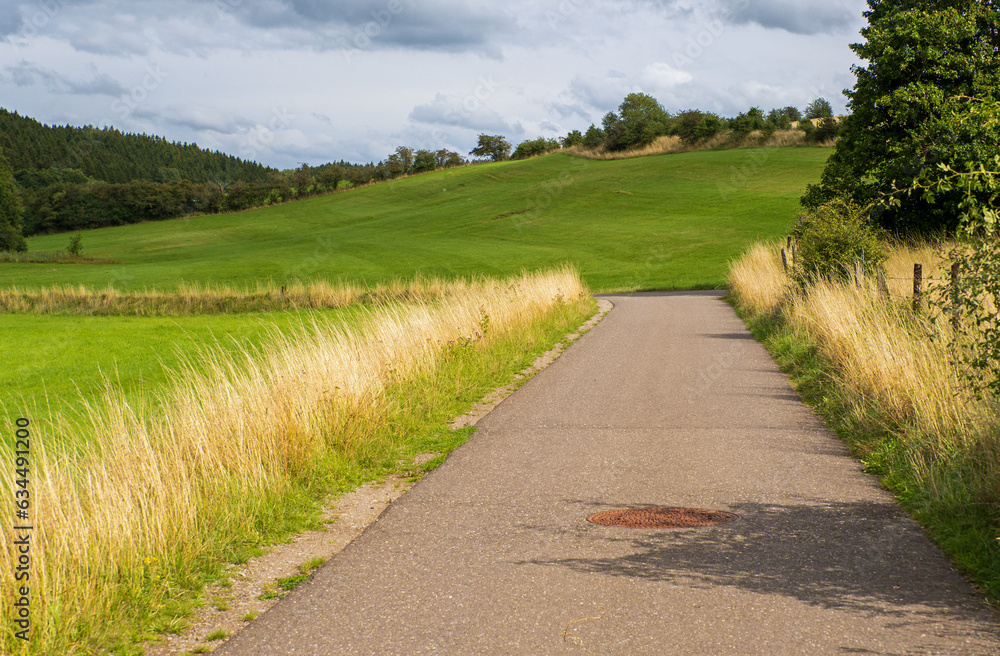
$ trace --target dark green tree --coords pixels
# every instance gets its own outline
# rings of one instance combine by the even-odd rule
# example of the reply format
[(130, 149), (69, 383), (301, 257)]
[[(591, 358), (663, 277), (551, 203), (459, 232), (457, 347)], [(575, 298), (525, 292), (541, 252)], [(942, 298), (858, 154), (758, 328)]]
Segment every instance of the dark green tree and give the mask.
[(562, 147), (567, 148), (578, 145), (582, 145), (584, 142), (584, 135), (578, 130), (573, 130), (560, 140)]
[(437, 168), (435, 153), (429, 150), (422, 149), (416, 151), (414, 158), (413, 169), (413, 173), (419, 173), (432, 171)]
[(27, 250), (27, 245), (22, 233), (22, 205), (17, 187), (14, 180), (13, 172), (2, 151), (0, 151), (0, 251), (23, 252)]
[(558, 141), (554, 139), (549, 139), (542, 137), (535, 138), (537, 139), (525, 141), (519, 144), (512, 155), (512, 159), (523, 159), (544, 154), (558, 150), (560, 146)]
[(465, 165), (466, 161), (459, 153), (445, 149), (439, 149), (435, 154), (435, 160), (437, 168), (448, 168)]
[(585, 133), (583, 139), (583, 145), (588, 148), (595, 149), (602, 146), (606, 138), (605, 132), (601, 129), (592, 124), (591, 124)]
[(781, 130), (786, 130), (790, 129), (792, 120), (788, 114), (782, 109), (772, 109), (768, 114), (766, 120), (767, 127), (772, 131)]
[(608, 150), (622, 150), (632, 148), (640, 148), (650, 144), (660, 136), (668, 134), (671, 116), (655, 98), (643, 93), (631, 93), (622, 101), (617, 115), (611, 113), (604, 118), (604, 129), (607, 136), (605, 146)]
[(726, 128), (726, 122), (721, 118), (713, 114), (703, 112), (699, 110), (687, 110), (679, 114), (674, 121), (673, 132), (686, 144), (694, 144), (711, 138)]
[(493, 162), (505, 160), (509, 157), (511, 150), (511, 145), (502, 135), (492, 135), (480, 134), (478, 137), (478, 142), (476, 147), (470, 151), (470, 154), (479, 157), (489, 157)]
[(898, 195), (896, 190), (910, 188), (917, 179), (947, 167), (960, 171), (992, 160), (1000, 151), (1000, 133), (996, 126), (957, 121), (970, 97), (989, 102), (1000, 96), (1000, 0), (868, 0), (867, 25), (861, 32), (866, 41), (851, 47), (865, 63), (853, 69), (857, 80), (853, 89), (847, 92), (851, 114), (842, 124), (839, 141), (818, 185), (811, 186), (802, 200), (807, 207), (817, 207), (839, 195), (863, 206), (876, 206), (875, 218), (885, 227), (900, 232), (956, 228), (963, 198), (957, 191), (945, 191), (930, 198), (920, 194)]
[(743, 139), (749, 136), (752, 132), (764, 130), (765, 126), (765, 119), (761, 110), (756, 107), (752, 107), (747, 112), (739, 114), (737, 117), (729, 121), (729, 126), (735, 139)]
[(801, 112), (795, 107), (791, 106), (787, 106), (779, 110), (788, 118), (789, 122), (799, 122), (802, 118)]
[(805, 119), (820, 119), (834, 116), (833, 115), (832, 106), (825, 98), (818, 98), (808, 105), (805, 112)]

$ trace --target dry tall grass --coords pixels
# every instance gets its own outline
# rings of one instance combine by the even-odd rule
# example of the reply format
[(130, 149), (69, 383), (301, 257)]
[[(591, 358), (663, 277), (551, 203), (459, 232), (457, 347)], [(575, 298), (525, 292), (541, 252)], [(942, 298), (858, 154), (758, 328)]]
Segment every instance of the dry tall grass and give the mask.
[(0, 313), (40, 314), (57, 313), (92, 315), (107, 315), (168, 316), (257, 311), (263, 312), (308, 309), (332, 309), (363, 303), (399, 302), (436, 299), (455, 290), (446, 281), (430, 278), (420, 278), (410, 282), (396, 281), (374, 286), (367, 286), (323, 280), (281, 286), (271, 283), (251, 287), (180, 285), (177, 291), (161, 291), (153, 289), (132, 292), (113, 289), (95, 290), (82, 286), (45, 288), (36, 290), (0, 289)]
[(886, 266), (891, 302), (879, 299), (874, 279), (865, 279), (858, 285), (821, 282), (803, 292), (783, 272), (779, 245), (757, 244), (731, 267), (730, 288), (735, 302), (753, 317), (779, 317), (787, 327), (810, 336), (822, 356), (833, 368), (836, 387), (848, 396), (854, 421), (873, 433), (888, 432), (901, 439), (918, 484), (927, 488), (929, 496), (958, 496), (956, 484), (970, 497), (1000, 513), (1000, 416), (995, 405), (975, 397), (948, 355), (948, 322), (931, 322), (925, 314), (915, 315), (911, 308), (913, 263), (922, 263), (926, 277), (943, 277), (943, 261), (934, 247), (895, 247)]
[[(583, 298), (585, 291), (575, 271), (561, 270), (500, 281), (484, 280), (442, 286), (435, 301), (374, 307), (359, 329), (320, 322), (293, 335), (275, 335), (268, 346), (233, 357), (209, 349), (192, 357), (208, 360), (200, 374), (194, 366), (182, 367), (171, 389), (135, 408), (113, 392), (88, 408), (83, 419), (74, 423), (58, 417), (33, 421), (31, 476), (34, 563), (31, 582), (33, 633), (27, 645), (11, 636), (9, 622), (0, 631), (3, 654), (44, 654), (87, 653), (84, 635), (128, 620), (128, 601), (137, 598), (169, 598), (172, 586), (185, 579), (191, 564), (218, 535), (237, 535), (299, 476), (308, 476), (315, 462), (330, 452), (363, 455), (377, 437), (385, 387), (431, 370), (449, 344), (468, 342), (519, 331), (544, 317), (556, 304)], [(16, 562), (10, 527), (15, 524), (12, 503), (3, 503), (1, 512), (0, 551), (5, 563)], [(0, 567), (2, 618), (10, 618), (15, 589), (12, 568)], [(13, 444), (5, 438), (0, 450), (5, 490), (13, 490)]]
[(805, 133), (797, 130), (784, 130), (775, 132), (766, 138), (759, 132), (752, 133), (743, 141), (734, 141), (729, 133), (721, 133), (701, 142), (690, 144), (685, 143), (677, 136), (663, 136), (645, 147), (621, 151), (608, 151), (603, 148), (591, 149), (581, 146), (570, 147), (564, 151), (581, 158), (600, 160), (618, 160), (651, 155), (679, 153), (706, 150), (719, 150), (741, 148), (812, 146), (833, 147), (835, 140), (819, 143), (811, 143), (806, 140)]

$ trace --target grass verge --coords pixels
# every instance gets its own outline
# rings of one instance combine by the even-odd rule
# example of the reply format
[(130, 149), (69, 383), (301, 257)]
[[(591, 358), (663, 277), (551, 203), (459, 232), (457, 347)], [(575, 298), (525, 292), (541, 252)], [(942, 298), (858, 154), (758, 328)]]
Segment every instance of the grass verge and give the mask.
[[(0, 628), (0, 650), (6, 654), (140, 653), (143, 638), (176, 627), (206, 581), (223, 576), (224, 563), (244, 561), (259, 545), (312, 525), (327, 495), (386, 474), (409, 469), (413, 454), (429, 451), (448, 452), (472, 432), (449, 430), (447, 423), (498, 384), (504, 383), (592, 313), (595, 307), (574, 271), (563, 271), (465, 284), (434, 303), (393, 304), (374, 308), (355, 326), (318, 321), (313, 329), (277, 334), (261, 347), (235, 354), (207, 349), (202, 367), (181, 368), (172, 384), (144, 402), (132, 405), (116, 394), (90, 406), (84, 421), (68, 422), (58, 417), (32, 420), (31, 485), (34, 520), (30, 641), (16, 640), (9, 623)], [(15, 598), (11, 568), (1, 570), (3, 617), (9, 617)], [(6, 440), (0, 455), (6, 484), (13, 490), (14, 453)], [(0, 552), (9, 563), (17, 556), (9, 531), (0, 532)], [(14, 524), (13, 509), (5, 506), (0, 522)]]
[(891, 285), (889, 302), (880, 300), (873, 280), (854, 285), (820, 282), (803, 292), (783, 272), (778, 246), (757, 244), (733, 264), (730, 276), (730, 299), (758, 339), (762, 341), (802, 395), (854, 451), (870, 473), (876, 474), (956, 563), (994, 602), (1000, 602), (1000, 417), (995, 403), (976, 398), (952, 365), (944, 339), (932, 337), (948, 327), (932, 324), (925, 315), (912, 312), (906, 288), (913, 262), (921, 262), (928, 271), (941, 265), (930, 249), (896, 248), (887, 265)]

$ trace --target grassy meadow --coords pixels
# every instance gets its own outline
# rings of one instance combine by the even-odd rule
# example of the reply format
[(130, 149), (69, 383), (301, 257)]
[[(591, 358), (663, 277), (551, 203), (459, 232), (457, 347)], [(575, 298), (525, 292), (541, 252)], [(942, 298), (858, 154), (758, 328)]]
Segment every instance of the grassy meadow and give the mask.
[[(585, 283), (594, 291), (724, 287), (728, 262), (751, 241), (782, 236), (798, 211), (798, 199), (807, 184), (817, 181), (830, 150), (825, 148), (762, 148), (660, 155), (617, 161), (594, 161), (563, 154), (441, 171), (317, 198), (245, 212), (87, 231), (82, 239), (86, 255), (119, 260), (121, 264), (65, 265), (3, 263), (0, 267), (0, 289), (23, 289), (82, 284), (94, 289), (172, 290), (184, 283), (247, 284), (325, 279), (375, 284), (422, 275), (447, 279), (480, 275), (504, 276), (569, 263), (580, 271)], [(68, 234), (29, 238), (30, 250), (51, 251), (66, 248)]]

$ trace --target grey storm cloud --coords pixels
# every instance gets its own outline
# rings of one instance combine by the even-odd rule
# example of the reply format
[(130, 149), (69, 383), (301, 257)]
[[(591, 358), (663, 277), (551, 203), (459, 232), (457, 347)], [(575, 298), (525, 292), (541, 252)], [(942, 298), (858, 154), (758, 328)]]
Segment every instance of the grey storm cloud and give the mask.
[(510, 131), (511, 127), (498, 112), (488, 107), (474, 95), (465, 98), (438, 93), (432, 102), (414, 107), (409, 116), (410, 120), (431, 125), (441, 125), (467, 128), (473, 130), (496, 131)]
[(347, 3), (336, 3), (319, 0), (288, 0), (282, 3), (271, 0), (219, 0), (224, 5), (229, 2), (231, 12), (247, 25), (257, 28), (291, 27), (315, 32), (323, 38), (334, 34), (335, 39), (319, 39), (318, 47), (332, 47), (348, 45), (358, 48), (402, 47), (415, 49), (452, 51), (468, 48), (495, 51), (497, 41), (516, 29), (515, 19), (494, 5), (465, 1), (459, 2), (404, 0), (363, 0)]
[(74, 79), (60, 73), (26, 62), (7, 67), (4, 71), (4, 77), (20, 87), (42, 84), (51, 92), (61, 94), (74, 94), (115, 96), (126, 93), (126, 89), (118, 81), (106, 74), (99, 74), (89, 79)]
[(724, 0), (719, 4), (725, 21), (737, 24), (756, 24), (765, 28), (778, 29), (796, 34), (809, 35), (824, 33), (837, 33), (848, 30), (860, 22), (864, 3), (857, 0), (828, 0), (822, 3), (804, 2), (800, 0)]
[(139, 107), (132, 114), (137, 118), (148, 120), (158, 123), (166, 123), (201, 131), (210, 131), (228, 134), (248, 129), (254, 125), (252, 121), (239, 116), (232, 116), (225, 112), (203, 108), (179, 106), (168, 106), (161, 108)]

